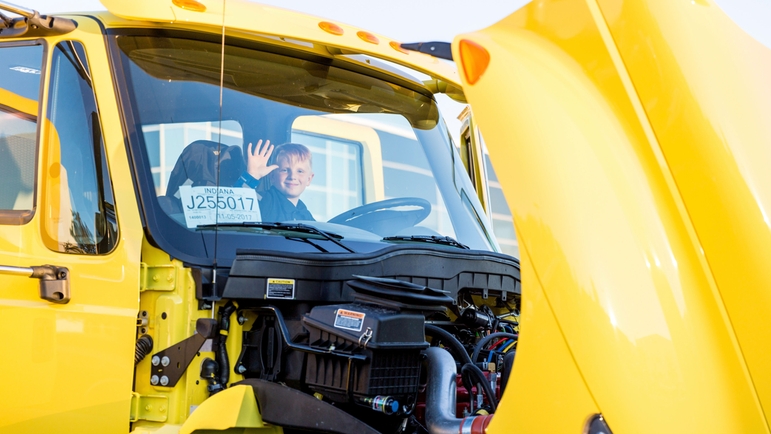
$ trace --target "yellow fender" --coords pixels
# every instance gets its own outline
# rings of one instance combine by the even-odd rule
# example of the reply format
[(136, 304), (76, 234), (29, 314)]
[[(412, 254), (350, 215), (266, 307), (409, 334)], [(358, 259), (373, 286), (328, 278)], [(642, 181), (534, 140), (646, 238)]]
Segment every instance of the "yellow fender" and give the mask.
[(179, 434), (190, 434), (204, 430), (224, 430), (232, 428), (245, 428), (244, 432), (253, 432), (263, 434), (282, 434), (283, 430), (279, 427), (267, 425), (263, 422), (252, 387), (240, 385), (231, 387), (211, 397), (202, 403), (191, 415), (179, 430)]

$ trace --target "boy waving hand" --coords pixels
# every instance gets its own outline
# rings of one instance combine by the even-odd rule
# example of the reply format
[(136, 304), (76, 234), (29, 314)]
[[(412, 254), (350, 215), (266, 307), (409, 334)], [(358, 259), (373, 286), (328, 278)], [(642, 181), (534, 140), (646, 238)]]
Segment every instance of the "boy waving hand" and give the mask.
[(312, 156), (308, 148), (301, 144), (287, 143), (274, 147), (268, 139), (264, 142), (260, 140), (255, 144), (250, 143), (247, 147), (247, 159), (246, 170), (238, 180), (237, 184), (256, 188), (267, 179), (269, 188), (259, 190), (261, 198), (259, 202), (260, 210), (263, 222), (279, 222), (293, 220), (315, 220), (310, 212), (299, 197), (310, 184), (314, 175), (312, 169)]

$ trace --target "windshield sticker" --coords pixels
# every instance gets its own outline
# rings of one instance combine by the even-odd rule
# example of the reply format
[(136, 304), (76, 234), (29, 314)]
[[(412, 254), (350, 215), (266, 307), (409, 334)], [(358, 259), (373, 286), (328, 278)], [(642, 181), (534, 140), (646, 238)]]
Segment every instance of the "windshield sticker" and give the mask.
[(180, 186), (179, 192), (187, 227), (192, 228), (202, 225), (209, 225), (221, 223), (256, 222), (262, 221), (256, 193), (254, 189), (248, 188), (224, 187), (204, 187)]
[(267, 290), (265, 296), (268, 299), (295, 299), (295, 279), (267, 278)]
[(344, 329), (360, 332), (362, 329), (365, 313), (341, 309), (338, 309), (335, 318), (334, 327)]

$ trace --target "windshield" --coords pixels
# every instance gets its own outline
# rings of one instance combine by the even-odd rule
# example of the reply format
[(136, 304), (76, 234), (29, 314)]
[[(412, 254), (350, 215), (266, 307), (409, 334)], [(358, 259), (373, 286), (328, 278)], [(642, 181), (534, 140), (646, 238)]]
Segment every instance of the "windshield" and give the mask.
[[(228, 43), (223, 50), (220, 41), (197, 40), (184, 33), (177, 37), (122, 34), (112, 39), (126, 117), (145, 219), (153, 241), (169, 252), (189, 262), (208, 263), (212, 258), (233, 259), (238, 248), (347, 252), (321, 243), (328, 238), (306, 231), (269, 227), (263, 223), (301, 223), (335, 235), (353, 251), (374, 250), (393, 244), (449, 237), (473, 249), (494, 250), (484, 215), (460, 163), (433, 96), (415, 79), (390, 75), (376, 69), (315, 56), (288, 52), (269, 46)], [(286, 243), (275, 240), (303, 238), (304, 242)]]

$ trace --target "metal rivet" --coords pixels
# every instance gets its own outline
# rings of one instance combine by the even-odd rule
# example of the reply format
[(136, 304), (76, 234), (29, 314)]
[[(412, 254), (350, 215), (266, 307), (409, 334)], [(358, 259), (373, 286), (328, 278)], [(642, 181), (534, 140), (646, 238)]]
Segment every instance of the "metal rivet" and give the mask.
[(236, 371), (237, 373), (242, 374), (247, 370), (245, 366), (241, 364), (237, 366)]
[(157, 385), (159, 381), (159, 379), (157, 375), (153, 375), (150, 380), (151, 385)]
[(169, 380), (167, 376), (162, 376), (160, 380), (161, 385), (164, 386), (168, 385), (169, 381)]
[(159, 356), (156, 355), (152, 357), (151, 361), (153, 366), (158, 366), (160, 362), (160, 360)]
[(169, 357), (168, 356), (164, 356), (161, 360), (161, 363), (164, 367), (169, 365), (170, 361)]

